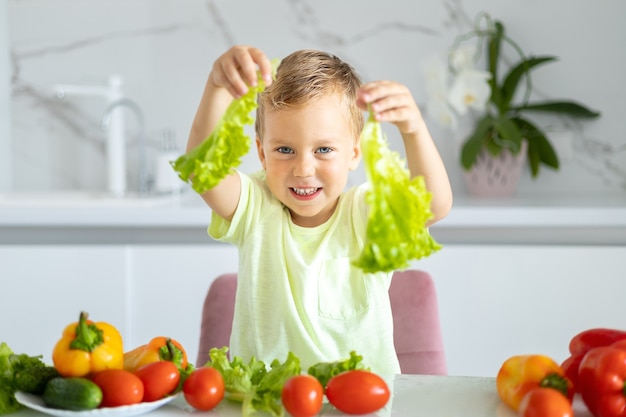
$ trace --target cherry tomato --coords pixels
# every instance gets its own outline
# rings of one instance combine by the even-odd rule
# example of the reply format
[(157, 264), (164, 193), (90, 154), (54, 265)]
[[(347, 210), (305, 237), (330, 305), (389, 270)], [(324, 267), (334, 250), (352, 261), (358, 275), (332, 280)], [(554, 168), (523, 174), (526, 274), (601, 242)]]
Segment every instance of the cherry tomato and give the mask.
[(152, 402), (163, 398), (175, 390), (180, 380), (180, 374), (177, 367), (173, 362), (167, 361), (160, 361), (147, 364), (135, 371), (135, 373), (141, 380), (144, 387), (143, 402)]
[(341, 411), (348, 414), (363, 414), (372, 413), (384, 407), (387, 403), (390, 397), (390, 392), (387, 384), (379, 375), (365, 370), (352, 370), (345, 371), (331, 378), (326, 387), (326, 396), (331, 404)]
[(107, 369), (96, 373), (91, 380), (102, 389), (103, 397), (100, 407), (112, 407), (136, 404), (142, 401), (144, 390), (143, 384), (140, 378), (131, 372), (123, 369)]
[(205, 411), (211, 410), (220, 403), (224, 396), (224, 382), (221, 373), (217, 370), (211, 367), (202, 367), (194, 370), (187, 378), (183, 384), (183, 391), (185, 399), (190, 405), (198, 410)]
[(558, 391), (552, 388), (545, 388), (541, 387), (532, 389), (523, 397), (518, 410), (519, 417), (573, 417), (573, 412), (571, 404), (567, 397)]
[(321, 383), (314, 376), (303, 374), (294, 376), (288, 379), (283, 386), (281, 396), (282, 402), (285, 409), (294, 417), (311, 417), (317, 415), (322, 408), (324, 393)]

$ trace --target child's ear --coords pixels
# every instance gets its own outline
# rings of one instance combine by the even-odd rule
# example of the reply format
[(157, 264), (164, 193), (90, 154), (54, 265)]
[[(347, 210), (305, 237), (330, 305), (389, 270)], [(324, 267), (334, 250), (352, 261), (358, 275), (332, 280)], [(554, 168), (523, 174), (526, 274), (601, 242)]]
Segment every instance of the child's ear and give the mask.
[(260, 161), (264, 170), (266, 169), (266, 159), (261, 140), (257, 134), (256, 137), (256, 141), (255, 139), (256, 144), (259, 161)]
[(349, 170), (353, 171), (353, 170), (357, 169), (362, 156), (360, 144), (360, 138), (355, 139), (355, 144), (353, 150), (353, 154), (349, 164)]

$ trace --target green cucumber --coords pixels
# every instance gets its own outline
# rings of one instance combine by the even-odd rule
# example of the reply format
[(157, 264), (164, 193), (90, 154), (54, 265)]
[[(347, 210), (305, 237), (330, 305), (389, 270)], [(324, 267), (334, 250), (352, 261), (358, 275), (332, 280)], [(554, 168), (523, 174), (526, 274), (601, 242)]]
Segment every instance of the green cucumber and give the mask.
[(97, 408), (101, 403), (103, 396), (102, 389), (89, 379), (78, 377), (56, 377), (49, 381), (46, 385), (42, 398), (46, 406), (53, 408), (77, 411), (89, 410)]

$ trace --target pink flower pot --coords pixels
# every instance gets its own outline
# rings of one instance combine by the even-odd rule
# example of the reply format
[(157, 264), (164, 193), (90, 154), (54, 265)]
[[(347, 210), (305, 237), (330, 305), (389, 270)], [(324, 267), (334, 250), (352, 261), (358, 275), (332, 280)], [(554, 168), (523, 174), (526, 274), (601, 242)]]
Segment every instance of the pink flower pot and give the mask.
[(505, 149), (496, 157), (483, 150), (479, 154), (475, 165), (468, 171), (464, 171), (464, 177), (467, 189), (470, 195), (476, 197), (511, 197), (515, 195), (520, 177), (526, 161), (526, 152), (527, 146), (526, 142), (522, 142), (521, 149), (516, 155)]

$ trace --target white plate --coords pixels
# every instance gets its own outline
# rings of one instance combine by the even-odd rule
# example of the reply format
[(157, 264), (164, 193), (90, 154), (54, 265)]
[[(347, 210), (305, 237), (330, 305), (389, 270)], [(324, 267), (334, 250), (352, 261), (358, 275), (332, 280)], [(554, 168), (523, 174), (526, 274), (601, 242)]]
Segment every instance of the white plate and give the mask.
[(125, 406), (98, 408), (92, 410), (80, 411), (75, 411), (51, 408), (45, 405), (40, 396), (17, 391), (15, 394), (17, 401), (28, 408), (36, 410), (46, 414), (58, 417), (128, 417), (135, 416), (149, 412), (162, 406), (173, 400), (176, 396), (167, 397), (160, 400)]

